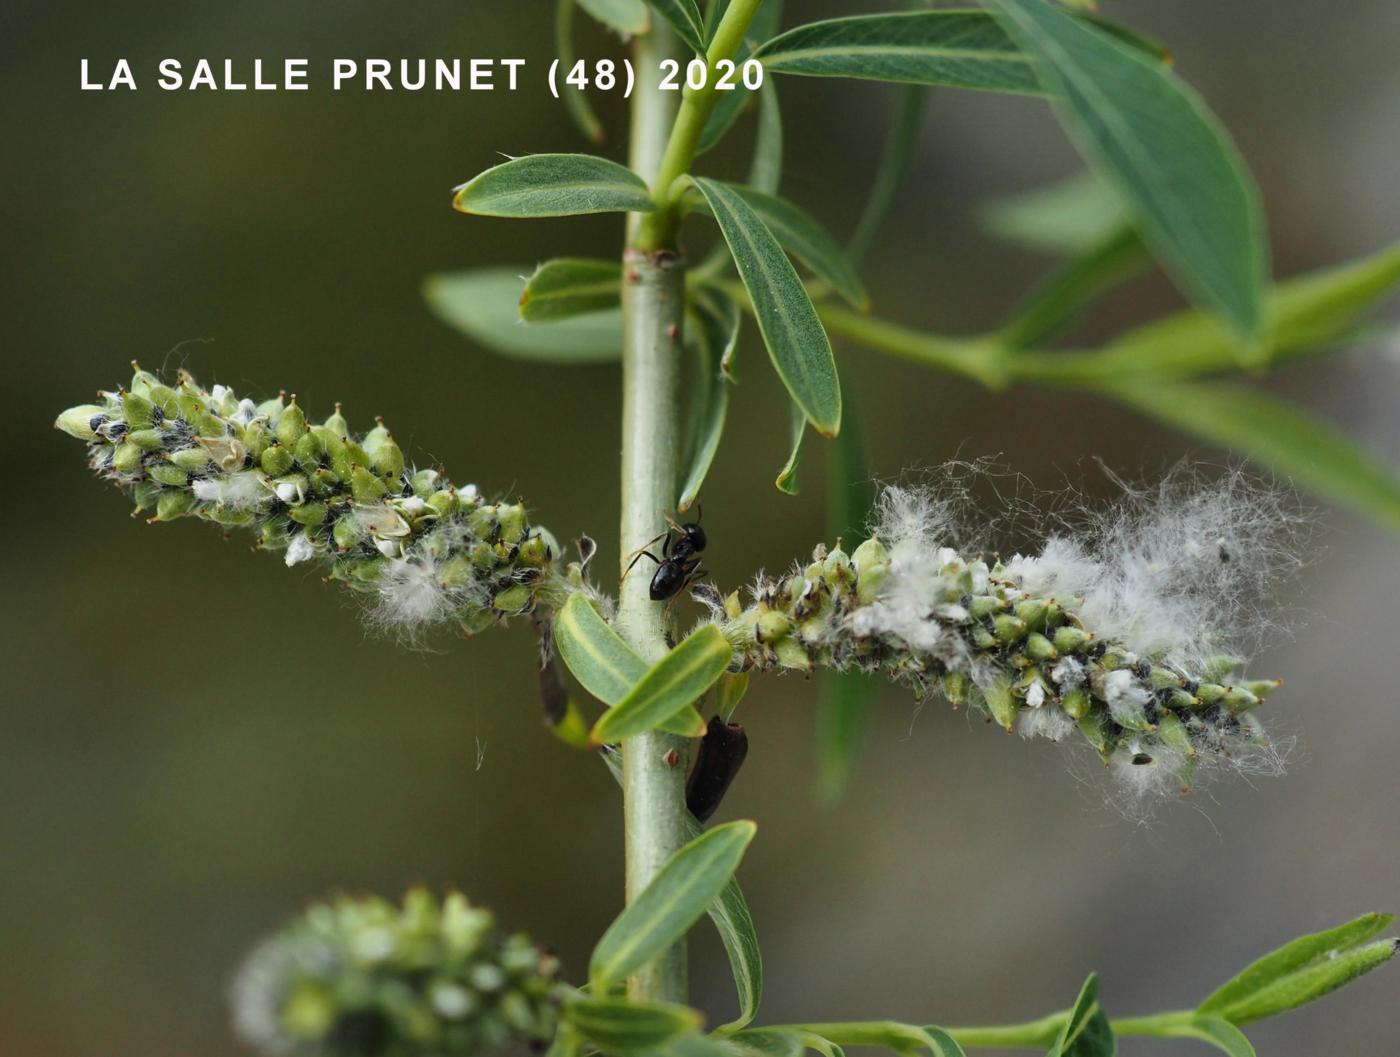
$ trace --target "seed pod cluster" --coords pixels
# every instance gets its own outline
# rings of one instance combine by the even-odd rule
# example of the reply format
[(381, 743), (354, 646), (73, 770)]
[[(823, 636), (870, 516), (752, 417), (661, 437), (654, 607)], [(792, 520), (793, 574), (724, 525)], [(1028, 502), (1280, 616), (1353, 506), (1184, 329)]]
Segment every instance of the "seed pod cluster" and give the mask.
[(99, 394), (102, 403), (73, 407), (59, 416), (55, 427), (88, 443), (92, 468), (133, 495), (137, 512), (150, 511), (154, 523), (190, 516), (255, 532), (259, 548), (282, 552), (288, 565), (318, 559), (328, 564), (330, 577), (375, 597), (375, 619), (391, 629), (409, 632), (435, 621), (455, 621), (468, 633), (504, 618), (533, 610), (539, 594), (568, 571), (558, 568), (559, 547), (547, 530), (531, 525), (521, 504), (488, 502), (473, 485), (456, 487), (437, 470), (412, 468), (383, 422), (362, 436), (354, 437), (339, 407), (324, 422), (311, 422), (295, 398), (282, 396), (257, 404), (218, 385), (205, 391), (183, 370), (172, 387), (138, 366), (129, 388)]
[(1184, 789), (1206, 758), (1223, 758), (1265, 742), (1253, 711), (1278, 682), (1237, 679), (1238, 659), (1221, 656), (1192, 671), (1164, 657), (1141, 656), (1084, 624), (1075, 598), (1039, 597), (1027, 591), (1015, 568), (911, 540), (890, 546), (873, 536), (851, 552), (818, 546), (810, 563), (778, 578), (760, 578), (745, 606), (737, 592), (717, 604), (716, 618), (744, 669), (808, 671), (818, 666), (882, 673), (913, 685), (922, 698), (939, 691), (953, 706), (974, 708), (1005, 730), (1060, 740), (1077, 732), (1104, 758), (1124, 768), (1166, 770)]
[(554, 1034), (561, 986), (556, 980), (557, 960), (535, 948), (524, 935), (504, 936), (496, 931), (492, 915), (453, 893), (440, 901), (424, 889), (410, 891), (401, 907), (380, 898), (344, 899), (317, 905), (251, 952), (230, 989), (234, 1026), (243, 1041), (264, 1053), (348, 1057), (427, 1053), (453, 1057), (542, 1044)]

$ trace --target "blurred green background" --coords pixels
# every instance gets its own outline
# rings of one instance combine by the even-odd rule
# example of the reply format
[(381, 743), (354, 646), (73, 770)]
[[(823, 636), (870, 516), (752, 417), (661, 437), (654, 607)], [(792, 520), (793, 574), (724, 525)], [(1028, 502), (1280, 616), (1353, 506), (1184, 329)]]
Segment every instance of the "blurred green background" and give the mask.
[[(0, 1052), (9, 1057), (231, 1055), (222, 991), (243, 950), (311, 898), (330, 891), (455, 885), (559, 950), (576, 973), (620, 901), (619, 803), (605, 769), (542, 732), (525, 627), (415, 653), (365, 635), (345, 594), (198, 524), (148, 527), (85, 469), (79, 445), (49, 429), (55, 412), (125, 379), (129, 359), (264, 394), (286, 387), (322, 413), (338, 398), (359, 428), (382, 413), (409, 451), (487, 489), (521, 493), (561, 537), (587, 530), (603, 540), (602, 571), (615, 560), (618, 374), (614, 368), (546, 369), (496, 359), (448, 331), (420, 303), (419, 282), (431, 270), (613, 252), (616, 218), (517, 223), (454, 216), (448, 189), (508, 153), (584, 148), (541, 80), (552, 53), (550, 3), (476, 0), (107, 4), (10, 0), (0, 12), (0, 90), (5, 101), (4, 329), (5, 603), (0, 609)], [(1100, 788), (1069, 773), (1062, 750), (1002, 738), (939, 705), (920, 712), (904, 692), (885, 692), (847, 799), (830, 812), (811, 804), (814, 684), (793, 677), (757, 685), (741, 710), (753, 747), (721, 817), (754, 816), (763, 830), (742, 872), (765, 948), (768, 1020), (892, 1016), (920, 1022), (1024, 1018), (1067, 1004), (1088, 969), (1102, 971), (1106, 1006), (1123, 1014), (1189, 1004), (1250, 957), (1284, 939), (1370, 909), (1400, 909), (1395, 654), (1400, 538), (1330, 512), (1309, 575), (1283, 598), (1302, 628), (1256, 664), (1288, 681), (1267, 716), (1302, 745), (1286, 779), (1216, 787), (1138, 828), (1104, 806)], [(1237, 136), (1265, 191), (1280, 275), (1369, 252), (1400, 236), (1400, 6), (1389, 0), (1119, 1), (1108, 13), (1160, 36)], [(982, 237), (973, 204), (1071, 172), (1075, 157), (1040, 103), (936, 91), (900, 207), (867, 271), (880, 313), (950, 331), (992, 324), (1047, 265)], [(1155, 473), (1192, 449), (1179, 438), (1088, 397), (1023, 390), (994, 397), (948, 377), (844, 347), (837, 355), (867, 420), (873, 474), (991, 453), (1040, 484), (1108, 491), (1090, 456), (1128, 473)], [(525, 56), (531, 72), (515, 95), (329, 92), (202, 94), (78, 92), (78, 60), (307, 56), (323, 73), (330, 56)], [(750, 333), (729, 430), (704, 497), (710, 568), (726, 588), (808, 549), (821, 534), (823, 495), (815, 445), (803, 496), (788, 500), (770, 486), (782, 458), (787, 414)], [(781, 83), (789, 140), (785, 190), (842, 233), (854, 222), (893, 98), (882, 86), (792, 79)], [(1374, 347), (1268, 381), (1397, 459), (1400, 360)], [(1390, 1054), (1400, 1033), (1399, 977), (1385, 973), (1302, 1013), (1253, 1029), (1261, 1054)], [(1095, 313), (1084, 335), (1100, 335), (1178, 303), (1168, 285), (1148, 278)], [(703, 928), (694, 963), (696, 1001), (721, 1019), (733, 1003), (722, 951)], [(751, 120), (707, 163), (715, 173), (741, 173)], [(785, 21), (881, 5), (792, 1)], [(590, 27), (579, 35), (582, 55), (620, 54), (620, 44)], [(626, 115), (602, 99), (617, 157)], [(1188, 1052), (1130, 1039), (1127, 1054)]]

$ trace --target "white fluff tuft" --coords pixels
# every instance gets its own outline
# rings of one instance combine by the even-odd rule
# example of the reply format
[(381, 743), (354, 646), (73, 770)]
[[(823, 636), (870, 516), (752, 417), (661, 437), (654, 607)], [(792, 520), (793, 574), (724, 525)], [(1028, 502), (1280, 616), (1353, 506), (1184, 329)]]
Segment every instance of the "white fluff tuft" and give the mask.
[(243, 471), (225, 476), (196, 479), (192, 484), (193, 492), (198, 499), (234, 509), (251, 509), (271, 500), (274, 494), (266, 485), (261, 475), (254, 471)]

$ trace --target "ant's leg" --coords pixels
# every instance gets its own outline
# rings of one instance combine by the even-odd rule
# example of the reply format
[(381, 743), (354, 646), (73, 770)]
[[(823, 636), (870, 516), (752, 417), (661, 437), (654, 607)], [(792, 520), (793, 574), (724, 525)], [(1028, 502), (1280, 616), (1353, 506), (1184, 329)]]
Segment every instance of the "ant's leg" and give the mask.
[[(662, 533), (654, 537), (639, 547), (630, 552), (627, 556), (633, 559), (633, 564), (635, 564), (636, 556), (651, 546), (668, 533)], [(629, 564), (628, 569), (632, 567)]]
[(641, 549), (636, 554), (625, 570), (619, 583), (623, 583), (638, 561), (643, 557), (647, 557), (658, 565), (662, 565), (662, 561), (645, 549)]

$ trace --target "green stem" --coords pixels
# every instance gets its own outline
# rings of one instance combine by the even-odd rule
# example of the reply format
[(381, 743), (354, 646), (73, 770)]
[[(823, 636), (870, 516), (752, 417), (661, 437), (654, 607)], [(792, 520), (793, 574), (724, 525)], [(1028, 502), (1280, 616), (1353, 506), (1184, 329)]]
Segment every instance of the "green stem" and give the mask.
[(742, 44), (749, 27), (763, 0), (732, 0), (717, 27), (706, 55), (707, 70), (703, 86), (699, 89), (685, 88), (679, 110), (663, 155), (649, 181), (656, 206), (655, 212), (643, 216), (636, 247), (646, 250), (655, 250), (672, 246), (681, 220), (677, 204), (671, 197), (672, 184), (689, 171), (706, 124), (717, 102), (715, 85), (718, 78), (717, 63), (732, 57)]
[[(1070, 1013), (1065, 1010), (1028, 1022), (1016, 1025), (980, 1027), (944, 1028), (950, 1035), (965, 1048), (1020, 1048), (1043, 1049), (1053, 1044)], [(1193, 1011), (1175, 1011), (1134, 1018), (1109, 1019), (1114, 1036), (1177, 1037), (1195, 1015)]]
[[(684, 296), (684, 262), (674, 251), (642, 248), (636, 215), (629, 219), (629, 248), (625, 256), (620, 546), (624, 562), (662, 527), (661, 512), (675, 504), (678, 454), (677, 402)], [(686, 740), (655, 731), (626, 740), (623, 747), (626, 900), (630, 904), (685, 841), (685, 808)], [(635, 60), (640, 80), (633, 94), (630, 154), (631, 167), (646, 180), (657, 171), (672, 118), (674, 93), (660, 91), (646, 79), (659, 75), (659, 63), (674, 47), (674, 36), (659, 18), (653, 31), (636, 41)], [(618, 629), (643, 659), (653, 663), (667, 652), (663, 605), (649, 600), (647, 575), (628, 576), (619, 590)], [(678, 944), (629, 981), (629, 993), (638, 1000), (685, 1002), (687, 997), (685, 944)]]

